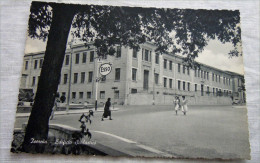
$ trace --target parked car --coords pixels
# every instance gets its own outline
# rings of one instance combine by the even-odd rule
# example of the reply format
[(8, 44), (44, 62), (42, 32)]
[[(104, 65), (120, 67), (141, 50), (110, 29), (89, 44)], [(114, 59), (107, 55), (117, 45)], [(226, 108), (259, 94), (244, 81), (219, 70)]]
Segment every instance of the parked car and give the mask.
[(234, 98), (236, 99), (233, 99), (232, 105), (239, 104), (240, 104), (240, 100), (238, 98)]

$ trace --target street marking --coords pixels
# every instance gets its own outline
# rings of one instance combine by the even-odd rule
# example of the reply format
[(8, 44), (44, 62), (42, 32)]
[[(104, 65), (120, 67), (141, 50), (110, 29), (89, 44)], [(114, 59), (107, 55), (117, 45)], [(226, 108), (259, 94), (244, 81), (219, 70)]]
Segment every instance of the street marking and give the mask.
[(167, 157), (172, 157), (170, 158), (174, 157), (173, 155), (169, 154), (153, 148), (145, 145), (139, 144), (137, 144), (137, 142), (121, 137), (113, 134), (101, 131), (92, 131), (98, 133), (99, 133), (113, 137), (128, 143), (135, 144), (140, 148), (144, 149), (153, 153), (154, 153)]
[(136, 144), (137, 143), (133, 141), (119, 136), (105, 132), (99, 131), (92, 131), (95, 132), (107, 135), (121, 140), (128, 143)]

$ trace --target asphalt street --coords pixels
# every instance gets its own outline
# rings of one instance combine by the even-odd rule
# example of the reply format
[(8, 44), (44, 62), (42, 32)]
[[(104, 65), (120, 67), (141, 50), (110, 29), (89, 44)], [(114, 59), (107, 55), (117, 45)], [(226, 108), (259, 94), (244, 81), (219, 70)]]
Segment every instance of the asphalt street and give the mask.
[[(245, 106), (190, 106), (187, 114), (185, 117), (180, 111), (177, 116), (172, 106), (118, 106), (120, 110), (112, 112), (112, 116), (113, 120), (106, 119), (101, 121), (102, 112), (95, 112), (92, 118), (92, 123), (88, 127), (92, 133), (93, 138), (102, 143), (118, 150), (129, 150), (134, 152), (135, 148), (130, 148), (133, 142), (138, 144), (141, 147), (162, 155), (169, 156), (191, 158), (221, 158), (225, 159), (232, 158), (249, 158), (249, 140), (247, 121), (247, 111)], [(50, 123), (62, 124), (78, 128), (81, 126), (78, 120), (81, 114), (71, 114), (67, 115), (56, 115)], [(20, 117), (16, 119), (15, 128), (21, 128), (22, 124), (27, 122), (28, 117)], [(128, 149), (121, 149), (120, 144), (123, 141), (130, 144)]]

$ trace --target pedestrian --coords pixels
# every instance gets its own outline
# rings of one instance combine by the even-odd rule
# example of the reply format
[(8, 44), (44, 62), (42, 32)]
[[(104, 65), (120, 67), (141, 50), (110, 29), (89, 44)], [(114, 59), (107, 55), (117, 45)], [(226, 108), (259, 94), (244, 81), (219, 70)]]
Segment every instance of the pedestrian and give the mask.
[(57, 110), (57, 106), (59, 101), (59, 93), (55, 93), (57, 94), (54, 94), (55, 98), (54, 102), (54, 106), (53, 106), (50, 118), (50, 120), (52, 120), (54, 116), (54, 112)]
[(109, 120), (112, 120), (111, 115), (111, 109), (110, 111), (111, 101), (110, 103), (111, 99), (112, 98), (108, 98), (106, 104), (105, 102), (104, 112), (102, 117), (102, 122), (104, 119), (103, 118), (107, 118), (109, 116), (110, 117)]
[(176, 96), (174, 101), (175, 105), (175, 110), (177, 116), (177, 113), (180, 107), (180, 101), (178, 96)]
[(186, 96), (182, 96), (182, 111), (184, 114), (185, 116), (188, 110), (188, 105), (187, 107), (188, 100), (184, 97)]
[(63, 94), (60, 98), (60, 100), (63, 104), (66, 100), (66, 98)]

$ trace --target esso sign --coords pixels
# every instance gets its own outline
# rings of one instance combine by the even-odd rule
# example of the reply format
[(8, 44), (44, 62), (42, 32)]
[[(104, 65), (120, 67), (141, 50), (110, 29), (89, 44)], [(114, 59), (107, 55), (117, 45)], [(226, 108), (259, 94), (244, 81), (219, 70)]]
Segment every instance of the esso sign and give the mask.
[(104, 76), (108, 75), (112, 70), (112, 67), (110, 63), (103, 63), (105, 64), (101, 64), (99, 68), (99, 73)]

